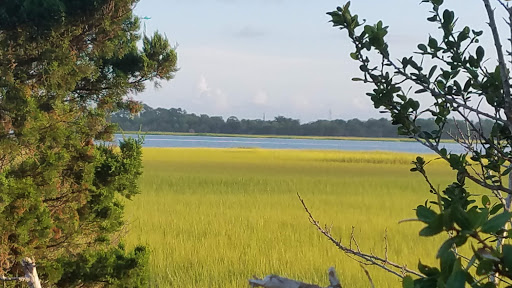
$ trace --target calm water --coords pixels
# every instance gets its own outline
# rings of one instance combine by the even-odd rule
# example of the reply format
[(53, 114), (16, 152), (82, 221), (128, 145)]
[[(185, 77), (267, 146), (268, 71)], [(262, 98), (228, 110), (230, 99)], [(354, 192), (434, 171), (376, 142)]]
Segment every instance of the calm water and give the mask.
[[(145, 140), (144, 147), (196, 147), (211, 148), (234, 148), (241, 147), (248, 148), (281, 149), (307, 149), (330, 150), (370, 151), (389, 151), (400, 152), (423, 153), (432, 153), (429, 149), (416, 142), (371, 141), (347, 140), (325, 140), (303, 139), (254, 138), (234, 137), (187, 136), (157, 135), (146, 135)], [(454, 143), (444, 143), (443, 146), (449, 151), (461, 153), (464, 152), (459, 145)], [(116, 135), (116, 139), (122, 139), (122, 135)], [(128, 137), (136, 137), (136, 135), (125, 135)]]

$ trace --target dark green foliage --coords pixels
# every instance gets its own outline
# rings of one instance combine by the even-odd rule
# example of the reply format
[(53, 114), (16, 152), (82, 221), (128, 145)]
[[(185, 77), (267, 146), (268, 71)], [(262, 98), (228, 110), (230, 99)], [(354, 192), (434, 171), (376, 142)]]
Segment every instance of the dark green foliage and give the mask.
[[(123, 198), (130, 199), (139, 192), (137, 180), (141, 172), (141, 140), (126, 139), (118, 146), (95, 145), (97, 140), (110, 140), (117, 127), (107, 121), (108, 115), (122, 108), (134, 113), (140, 110), (141, 104), (130, 99), (126, 94), (142, 91), (146, 82), (171, 79), (176, 71), (176, 54), (165, 37), (157, 33), (153, 37), (143, 36), (143, 49), (138, 48), (137, 43), (141, 38), (138, 18), (132, 15), (135, 0), (53, 0), (33, 1), (0, 1), (0, 115), (0, 275), (16, 275), (20, 273), (17, 263), (23, 256), (35, 257), (44, 283), (48, 286), (58, 282), (60, 287), (70, 287), (79, 282), (85, 287), (103, 286), (106, 282), (122, 287), (145, 286), (132, 281), (144, 281), (142, 275), (148, 252), (140, 248), (126, 252), (123, 247), (114, 248), (123, 224)], [(106, 267), (98, 274), (100, 264)]]
[(149, 251), (143, 246), (136, 247), (134, 250), (127, 253), (123, 245), (106, 250), (94, 251), (86, 250), (72, 260), (68, 258), (58, 259), (60, 271), (64, 271), (56, 285), (59, 287), (75, 287), (82, 282), (89, 283), (100, 282), (118, 287), (147, 287), (149, 274), (145, 267), (147, 266), (149, 257)]
[[(396, 128), (392, 125), (390, 120), (383, 118), (364, 121), (356, 119), (346, 120), (320, 120), (302, 124), (297, 120), (281, 116), (268, 120), (254, 119), (239, 119), (233, 116), (225, 120), (220, 116), (197, 115), (193, 113), (188, 113), (180, 108), (172, 108), (168, 109), (160, 108), (153, 109), (145, 104), (143, 110), (136, 116), (132, 116), (124, 110), (113, 114), (111, 119), (113, 123), (117, 123), (123, 131), (149, 131), (176, 132), (215, 133), (238, 134), (267, 135), (331, 136), (366, 137), (387, 137), (392, 138), (405, 137), (398, 135)], [(448, 123), (442, 136), (443, 140), (449, 138), (448, 132), (457, 132), (457, 125), (463, 126), (464, 122), (460, 120), (456, 123)], [(417, 119), (418, 124), (428, 130), (436, 130), (436, 124), (433, 118), (429, 119)], [(489, 135), (493, 124), (490, 120), (482, 123), (484, 134)]]
[[(473, 30), (469, 27), (457, 27), (457, 17), (453, 11), (442, 8), (443, 0), (421, 0), (431, 5), (431, 16), (426, 20), (435, 23), (441, 31), (439, 39), (429, 35), (427, 43), (420, 43), (414, 57), (392, 57), (385, 39), (388, 29), (382, 22), (372, 25), (359, 21), (359, 17), (350, 12), (350, 2), (329, 14), (334, 26), (346, 31), (355, 48), (350, 57), (359, 62), (363, 78), (354, 79), (374, 85), (374, 90), (368, 94), (377, 109), (381, 109), (390, 114), (393, 124), (397, 126), (398, 134), (413, 138), (439, 155), (439, 160), (447, 162), (456, 173), (453, 183), (441, 190), (433, 185), (427, 174), (428, 163), (418, 156), (411, 171), (423, 175), (433, 199), (416, 208), (417, 219), (426, 225), (419, 232), (420, 236), (428, 237), (441, 234), (447, 238), (437, 251), (436, 256), (440, 263), (439, 267), (429, 267), (420, 263), (417, 270), (424, 276), (414, 279), (409, 276), (403, 278), (403, 287), (409, 288), (446, 287), (496, 287), (498, 282), (512, 283), (512, 248), (503, 241), (510, 238), (510, 230), (512, 191), (508, 178), (512, 169), (512, 104), (510, 83), (502, 51), (498, 49), (498, 67), (487, 67), (485, 63), (486, 50), (477, 44), (483, 32)], [(464, 124), (455, 124), (459, 128), (451, 136), (465, 148), (466, 153), (456, 154), (441, 147), (440, 140), (455, 116)], [(486, 191), (478, 203), (465, 184), (470, 181), (480, 186)], [(488, 1), (484, 0), (495, 42), (499, 39), (492, 16), (493, 10)], [(422, 106), (416, 99), (417, 94), (429, 94), (432, 102)], [(427, 129), (420, 121), (419, 117), (433, 117), (436, 125)], [(469, 244), (473, 247), (473, 254), (462, 256), (457, 248)], [(481, 126), (486, 121), (493, 122), (491, 130), (486, 132)], [(483, 109), (479, 103), (487, 103), (487, 109)], [(430, 67), (424, 64), (424, 59), (429, 59)], [(512, 9), (507, 11), (512, 18)], [(509, 30), (512, 24), (506, 23)]]

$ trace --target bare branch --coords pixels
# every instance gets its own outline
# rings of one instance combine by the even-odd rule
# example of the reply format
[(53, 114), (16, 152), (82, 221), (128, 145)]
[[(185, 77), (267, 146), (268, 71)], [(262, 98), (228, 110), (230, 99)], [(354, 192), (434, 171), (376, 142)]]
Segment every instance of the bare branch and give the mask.
[(483, 0), (488, 16), (489, 20), (488, 24), (491, 29), (496, 50), (498, 58), (498, 62), (500, 70), (501, 77), (503, 89), (505, 104), (505, 110), (504, 112), (506, 116), (508, 121), (512, 121), (511, 98), (511, 90), (510, 83), (508, 77), (508, 72), (507, 66), (505, 61), (501, 42), (494, 15), (494, 9), (492, 8), (489, 0)]
[[(410, 269), (403, 265), (400, 265), (383, 258), (373, 255), (364, 253), (360, 251), (357, 251), (345, 246), (339, 241), (334, 238), (329, 232), (322, 228), (317, 220), (313, 216), (306, 205), (304, 201), (298, 193), (297, 195), (300, 201), (309, 217), (310, 222), (325, 236), (337, 247), (346, 254), (350, 256), (354, 256), (360, 259), (358, 262), (362, 264), (370, 265), (374, 265), (402, 279), (404, 276), (401, 271), (420, 277), (425, 277), (420, 273)], [(400, 272), (395, 271), (392, 268), (399, 270)], [(391, 266), (393, 268), (388, 267), (387, 265)]]
[[(493, 185), (481, 180), (475, 176), (468, 173), (467, 173), (466, 177), (475, 183), (485, 188), (490, 190), (501, 191), (510, 194), (512, 194), (512, 189), (510, 189), (501, 185)], [(413, 136), (413, 138), (421, 144), (425, 146), (435, 152), (439, 155), (441, 155), (440, 149), (430, 141), (428, 140), (423, 141), (423, 140), (418, 138), (417, 136)], [(449, 161), (447, 157), (442, 157), (445, 161)]]

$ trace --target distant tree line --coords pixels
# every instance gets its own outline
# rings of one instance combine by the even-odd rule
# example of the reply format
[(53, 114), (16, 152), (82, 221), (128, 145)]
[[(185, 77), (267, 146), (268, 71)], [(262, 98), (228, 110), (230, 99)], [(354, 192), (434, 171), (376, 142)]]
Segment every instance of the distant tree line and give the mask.
[[(302, 124), (296, 119), (279, 116), (271, 120), (253, 119), (239, 119), (233, 115), (224, 120), (221, 116), (211, 116), (204, 114), (196, 115), (180, 108), (153, 108), (144, 104), (142, 111), (134, 117), (127, 111), (116, 112), (112, 116), (112, 122), (117, 123), (122, 131), (140, 131), (203, 133), (245, 134), (256, 135), (286, 135), (309, 136), (338, 136), (361, 137), (400, 137), (397, 132), (397, 128), (387, 118), (373, 119), (363, 121), (358, 119), (344, 120), (319, 120)], [(459, 130), (466, 131), (466, 124), (462, 121), (452, 121), (446, 125), (443, 138), (450, 138), (449, 132), (457, 136)], [(434, 131), (437, 126), (433, 119), (418, 119), (417, 123), (422, 126), (424, 131)], [(483, 122), (482, 128), (487, 135), (493, 125), (491, 121)]]

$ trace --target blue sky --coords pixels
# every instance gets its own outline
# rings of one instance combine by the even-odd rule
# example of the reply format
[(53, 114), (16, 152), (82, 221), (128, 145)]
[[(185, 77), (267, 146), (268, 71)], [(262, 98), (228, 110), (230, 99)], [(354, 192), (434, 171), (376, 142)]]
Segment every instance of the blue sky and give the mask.
[[(152, 18), (143, 22), (148, 33), (157, 30), (165, 34), (177, 47), (180, 70), (173, 81), (163, 83), (161, 88), (155, 89), (149, 84), (147, 90), (135, 97), (154, 107), (179, 107), (194, 113), (256, 119), (264, 116), (268, 119), (280, 115), (299, 119), (303, 122), (321, 119), (379, 118), (383, 116), (375, 110), (365, 94), (372, 87), (356, 82), (351, 82), (351, 78), (360, 76), (357, 63), (349, 58), (352, 49), (345, 32), (332, 28), (327, 13), (346, 1), (322, 0), (149, 0), (140, 0), (135, 10), (137, 15)], [(393, 57), (410, 56), (418, 43), (427, 41), (429, 33), (436, 34), (436, 26), (424, 20), (429, 16), (430, 5), (419, 4), (420, 0), (352, 0), (351, 10), (372, 23), (382, 19), (390, 28), (388, 39)], [(483, 42), (488, 51), (487, 55), (492, 56), (483, 3), (479, 0), (445, 0), (446, 6), (455, 10), (461, 24), (485, 31)]]

